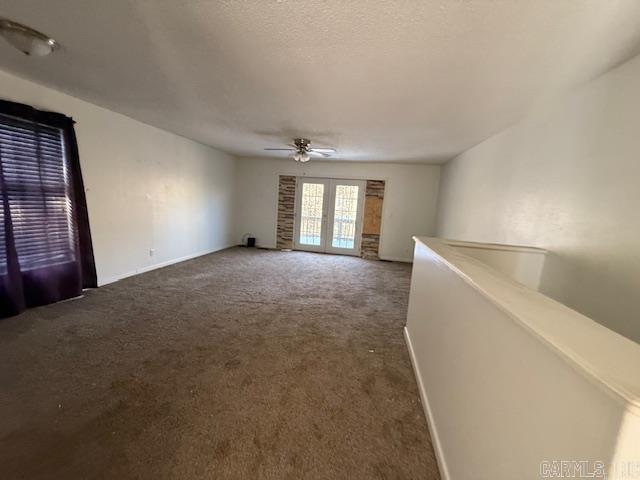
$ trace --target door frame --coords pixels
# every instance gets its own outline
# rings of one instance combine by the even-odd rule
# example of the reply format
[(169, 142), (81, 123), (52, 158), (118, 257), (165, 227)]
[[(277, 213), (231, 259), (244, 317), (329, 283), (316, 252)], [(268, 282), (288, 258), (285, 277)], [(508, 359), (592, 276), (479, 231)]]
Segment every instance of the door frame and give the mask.
[[(361, 242), (363, 226), (366, 180), (355, 179), (297, 176), (296, 181), (296, 187), (294, 213), (294, 235), (293, 248), (297, 250), (325, 253), (359, 256), (361, 249)], [(335, 190), (337, 185), (351, 185), (359, 187), (355, 234), (354, 239), (354, 249), (332, 247), (331, 243), (333, 234), (335, 207)], [(324, 184), (323, 201), (323, 208), (320, 245), (308, 245), (299, 243), (299, 238), (301, 218), (299, 214), (301, 210), (303, 183)]]
[[(361, 180), (335, 179), (331, 179), (329, 191), (330, 195), (328, 204), (329, 208), (327, 222), (325, 251), (326, 253), (349, 255), (360, 256), (362, 231), (363, 227), (364, 207), (366, 181)], [(357, 212), (356, 217), (356, 222), (354, 240), (354, 247), (351, 249), (341, 248), (332, 246), (335, 209), (335, 193), (337, 185), (354, 186), (358, 186)]]
[[(316, 252), (325, 252), (326, 240), (327, 238), (325, 234), (327, 229), (327, 206), (329, 202), (330, 179), (325, 178), (305, 177), (296, 177), (296, 184), (294, 214), (294, 240), (293, 245), (295, 250), (300, 250)], [(314, 245), (300, 244), (299, 239), (301, 216), (301, 212), (302, 192), (304, 183), (317, 184), (324, 184), (323, 197), (323, 209), (321, 225), (320, 245)]]

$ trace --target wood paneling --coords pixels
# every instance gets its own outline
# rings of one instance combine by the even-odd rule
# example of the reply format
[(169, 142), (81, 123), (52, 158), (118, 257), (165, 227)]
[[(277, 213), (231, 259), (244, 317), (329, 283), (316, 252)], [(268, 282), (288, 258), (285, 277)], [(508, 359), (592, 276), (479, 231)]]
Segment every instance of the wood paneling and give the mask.
[(385, 181), (379, 180), (367, 180), (366, 187), (362, 238), (361, 245), (361, 257), (369, 259), (378, 259), (382, 213), (385, 185)]
[(363, 234), (380, 234), (381, 226), (381, 221), (383, 198), (376, 196), (367, 196), (365, 200)]

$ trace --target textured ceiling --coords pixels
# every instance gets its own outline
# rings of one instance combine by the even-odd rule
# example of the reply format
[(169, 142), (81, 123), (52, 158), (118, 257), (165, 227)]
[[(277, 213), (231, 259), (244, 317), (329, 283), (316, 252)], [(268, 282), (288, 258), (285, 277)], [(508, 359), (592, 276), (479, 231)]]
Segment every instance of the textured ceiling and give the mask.
[(279, 146), (295, 136), (309, 136), (316, 146), (335, 146), (339, 151), (337, 159), (440, 163), (509, 125), (540, 99), (587, 80), (636, 53), (640, 37), (640, 0), (467, 0), (244, 0), (227, 1), (165, 0), (0, 0), (0, 14), (48, 33), (60, 42), (64, 49), (47, 58), (27, 58), (0, 41), (0, 68), (87, 100), (142, 121), (239, 155), (266, 155), (262, 148)]

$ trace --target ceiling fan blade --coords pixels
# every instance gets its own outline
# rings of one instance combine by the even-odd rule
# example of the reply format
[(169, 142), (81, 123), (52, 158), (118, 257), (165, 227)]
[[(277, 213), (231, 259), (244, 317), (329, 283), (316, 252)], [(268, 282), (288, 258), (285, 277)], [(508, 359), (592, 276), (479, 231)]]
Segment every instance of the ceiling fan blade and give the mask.
[(310, 155), (313, 155), (325, 157), (326, 158), (331, 156), (327, 153), (311, 150), (310, 149), (307, 153)]
[(332, 148), (311, 148), (310, 151), (314, 151), (314, 152), (330, 154), (332, 153), (336, 153), (336, 149)]
[(295, 151), (295, 149), (293, 148), (264, 148), (265, 151)]

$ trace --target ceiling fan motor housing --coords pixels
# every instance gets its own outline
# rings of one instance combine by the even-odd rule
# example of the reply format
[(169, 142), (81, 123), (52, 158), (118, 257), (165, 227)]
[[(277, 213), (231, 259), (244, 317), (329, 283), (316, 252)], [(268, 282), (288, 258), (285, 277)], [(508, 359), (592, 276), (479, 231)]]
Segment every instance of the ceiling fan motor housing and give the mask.
[(298, 138), (293, 140), (296, 147), (300, 150), (304, 150), (306, 151), (309, 147), (311, 142), (309, 139), (303, 138)]

